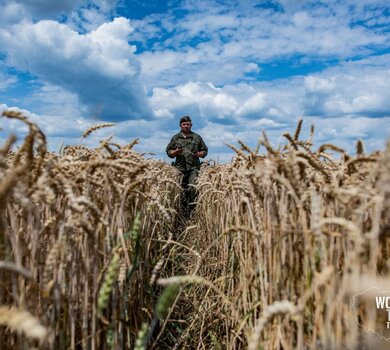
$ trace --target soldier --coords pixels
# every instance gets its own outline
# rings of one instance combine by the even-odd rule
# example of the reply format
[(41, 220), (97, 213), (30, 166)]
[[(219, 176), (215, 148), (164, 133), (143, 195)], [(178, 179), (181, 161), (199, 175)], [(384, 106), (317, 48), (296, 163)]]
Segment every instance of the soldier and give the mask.
[(194, 203), (196, 199), (196, 191), (194, 187), (188, 185), (194, 185), (197, 177), (200, 166), (200, 162), (199, 158), (205, 158), (208, 152), (208, 149), (201, 136), (191, 131), (192, 123), (190, 116), (184, 116), (180, 118), (180, 124), (181, 131), (172, 137), (172, 138), (166, 149), (168, 157), (176, 159), (173, 165), (183, 174), (182, 181), (182, 186), (184, 191), (184, 197), (182, 202), (182, 206), (185, 212), (185, 215), (189, 215), (194, 207)]

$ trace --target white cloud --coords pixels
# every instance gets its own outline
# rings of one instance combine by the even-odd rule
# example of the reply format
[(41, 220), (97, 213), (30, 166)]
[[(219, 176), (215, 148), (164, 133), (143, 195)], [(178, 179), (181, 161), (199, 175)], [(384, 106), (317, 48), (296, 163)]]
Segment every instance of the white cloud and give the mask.
[(155, 54), (151, 52), (147, 52), (141, 55), (142, 59), (142, 71), (143, 75), (148, 75), (157, 76), (157, 74), (171, 69), (175, 67), (186, 59), (182, 54), (169, 50), (168, 50), (158, 54)]
[(184, 114), (190, 114), (200, 119), (202, 123), (209, 121), (218, 123), (233, 124), (245, 123), (250, 119), (258, 120), (262, 118), (278, 122), (291, 119), (295, 120), (303, 113), (302, 102), (304, 95), (303, 79), (299, 78), (291, 81), (277, 81), (273, 83), (258, 83), (231, 85), (226, 85), (222, 87), (215, 87), (212, 83), (190, 82), (171, 88), (154, 88), (150, 101), (154, 109), (164, 108), (177, 116)]
[[(155, 14), (137, 22), (136, 28), (131, 38), (141, 40), (146, 44), (150, 40), (154, 41), (153, 50), (146, 51), (139, 55), (146, 84), (151, 89), (156, 83), (160, 86), (169, 86), (183, 84), (190, 81), (212, 82), (219, 85), (230, 84), (251, 79), (248, 73), (257, 73), (261, 79), (262, 71), (258, 68), (265, 64), (282, 58), (286, 59), (295, 55), (304, 56), (308, 60), (342, 59), (370, 53), (376, 47), (388, 47), (389, 37), (385, 29), (377, 28), (373, 31), (364, 24), (369, 19), (368, 15), (380, 10), (374, 17), (376, 22), (389, 23), (385, 14), (379, 12), (386, 6), (384, 1), (367, 1), (363, 3), (331, 1), (327, 3), (291, 1), (282, 1), (282, 5), (289, 8), (288, 12), (273, 11), (268, 8), (256, 8), (254, 2), (242, 1), (221, 4), (215, 1), (204, 1), (200, 2), (186, 1), (182, 7), (188, 11), (184, 17), (174, 18), (169, 15), (164, 19), (165, 14), (159, 16)], [(164, 32), (172, 34), (163, 36)], [(371, 6), (369, 12), (366, 6)]]
[(317, 76), (312, 75), (305, 78), (305, 86), (308, 92), (313, 93), (327, 93), (332, 92), (335, 88), (336, 86), (333, 78), (328, 79)]
[[(83, 116), (87, 116), (94, 117), (92, 112), (92, 116), (87, 109), (80, 104), (78, 96), (60, 87), (52, 85), (44, 85), (40, 87), (36, 87), (27, 100), (32, 109), (33, 108), (36, 113), (48, 116), (47, 123), (50, 127), (52, 118), (50, 116), (56, 116), (65, 120), (72, 118), (72, 119), (83, 118)], [(53, 127), (61, 128), (61, 126), (54, 123)]]
[[(307, 114), (314, 114), (326, 116), (354, 115), (364, 115), (374, 117), (381, 117), (390, 115), (390, 91), (389, 87), (390, 75), (390, 64), (384, 67), (380, 67), (365, 64), (365, 61), (347, 63), (340, 67), (336, 68), (330, 69), (322, 74), (313, 75), (305, 78), (305, 110)], [(390, 55), (385, 55), (388, 59)], [(380, 57), (377, 61), (381, 61)]]
[(144, 92), (139, 82), (139, 64), (137, 59), (134, 55), (135, 47), (128, 44), (127, 39), (132, 30), (129, 20), (124, 18), (117, 18), (109, 23), (105, 23), (92, 32), (82, 35), (70, 29), (67, 25), (52, 21), (41, 21), (36, 23), (24, 22), (5, 28), (0, 29), (0, 44), (6, 52), (8, 64), (30, 72), (49, 84), (58, 86), (78, 95), (80, 102), (94, 110), (101, 109), (101, 118), (105, 119), (118, 120), (130, 118), (150, 118), (152, 112), (149, 108)]
[(262, 70), (261, 69), (258, 65), (258, 64), (251, 62), (252, 63), (247, 63), (245, 66), (245, 72), (248, 73), (253, 72), (258, 73)]
[(7, 3), (3, 2), (0, 1), (0, 22), (3, 26), (5, 25), (9, 25), (11, 24), (20, 22), (21, 20), (26, 18), (30, 18), (30, 14), (28, 12), (21, 4), (14, 2)]
[[(190, 114), (213, 145), (221, 152), (223, 148), (223, 141), (241, 137), (255, 145), (261, 128), (271, 130), (270, 136), (275, 142), (280, 138), (282, 131), (291, 128), (293, 132), (298, 119), (302, 117), (319, 125), (317, 137), (321, 142), (331, 141), (338, 145), (338, 138), (345, 148), (351, 149), (348, 139), (364, 138), (370, 149), (378, 148), (390, 134), (390, 95), (388, 87), (390, 68), (389, 59), (379, 56), (374, 59), (343, 63), (340, 67), (328, 69), (321, 73), (270, 82), (260, 82), (248, 84), (228, 85), (216, 88), (212, 83), (191, 82), (171, 88), (155, 88), (151, 97), (151, 103), (155, 109), (163, 108), (166, 114), (177, 118), (183, 114)], [(384, 125), (375, 137), (375, 128), (380, 128), (380, 124)], [(207, 129), (210, 127), (219, 131), (212, 132)], [(369, 126), (370, 132), (363, 132)], [(370, 118), (374, 122), (368, 126)], [(316, 116), (310, 118), (304, 116)]]
[(109, 21), (109, 16), (98, 8), (94, 7), (90, 8), (81, 8), (80, 10), (72, 12), (67, 19), (67, 24), (73, 29), (79, 32), (85, 33), (97, 29), (101, 25)]
[(216, 14), (208, 15), (200, 14), (196, 14), (191, 17), (191, 21), (182, 23), (181, 28), (187, 31), (190, 36), (195, 36), (202, 32), (206, 32), (207, 33), (220, 30), (224, 28), (236, 28), (240, 24), (238, 19), (234, 15), (222, 14)]
[(171, 111), (173, 115), (187, 114), (191, 114), (191, 110), (203, 120), (223, 120), (231, 117), (237, 108), (237, 101), (232, 95), (225, 93), (223, 89), (215, 87), (212, 83), (207, 84), (195, 82), (189, 82), (183, 85), (179, 85), (172, 89), (158, 88), (153, 89), (153, 94), (150, 100), (155, 109), (163, 108)]
[[(92, 124), (96, 124), (96, 120), (95, 122), (76, 115), (74, 119), (64, 118), (64, 114), (51, 114), (50, 108), (47, 114), (41, 114), (33, 113), (28, 110), (2, 104), (0, 104), (0, 116), (3, 111), (8, 109), (18, 111), (35, 123), (42, 130), (49, 140), (49, 147), (52, 149), (57, 146), (51, 143), (52, 138), (62, 138), (63, 141), (66, 142), (73, 137), (80, 138), (83, 132)], [(14, 120), (1, 118), (1, 124), (4, 129), (3, 134), (6, 135), (14, 132), (20, 140), (24, 138), (28, 129), (25, 124), (18, 120)]]
[(314, 142), (316, 147), (323, 143), (332, 143), (341, 147), (348, 151), (350, 153), (354, 153), (356, 141), (361, 138), (364, 141), (366, 148), (369, 152), (376, 150), (384, 149), (386, 140), (390, 137), (389, 133), (390, 127), (390, 116), (382, 118), (375, 119), (364, 117), (353, 117), (347, 116), (343, 118), (335, 118), (325, 119), (316, 117), (306, 119), (306, 123), (313, 122), (315, 126)]
[(172, 112), (171, 112), (166, 108), (163, 108), (159, 109), (153, 109), (155, 115), (159, 118), (165, 118), (172, 119), (174, 116)]
[(267, 103), (266, 98), (267, 100), (267, 94), (263, 92), (258, 92), (253, 96), (246, 100), (241, 107), (237, 110), (236, 114), (239, 116), (251, 115), (255, 113), (259, 113), (263, 110)]
[(17, 78), (13, 76), (10, 76), (1, 72), (0, 73), (0, 91), (5, 90), (17, 82)]

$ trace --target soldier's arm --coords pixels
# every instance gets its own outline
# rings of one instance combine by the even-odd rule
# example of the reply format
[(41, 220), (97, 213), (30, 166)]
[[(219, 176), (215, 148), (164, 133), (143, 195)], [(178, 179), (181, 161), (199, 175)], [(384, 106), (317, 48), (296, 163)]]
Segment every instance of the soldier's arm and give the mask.
[(203, 152), (203, 154), (202, 158), (206, 157), (208, 153), (208, 148), (204, 141), (203, 141), (202, 137), (199, 136), (200, 140), (199, 147), (198, 151), (201, 152)]
[(166, 149), (166, 154), (167, 152), (168, 157), (173, 158), (182, 155), (183, 151), (182, 147), (180, 147), (178, 146), (177, 137), (174, 136), (171, 140)]
[(175, 158), (175, 156), (171, 154), (171, 150), (172, 152), (175, 148), (175, 141), (173, 136), (171, 140), (166, 148), (166, 152), (169, 158)]

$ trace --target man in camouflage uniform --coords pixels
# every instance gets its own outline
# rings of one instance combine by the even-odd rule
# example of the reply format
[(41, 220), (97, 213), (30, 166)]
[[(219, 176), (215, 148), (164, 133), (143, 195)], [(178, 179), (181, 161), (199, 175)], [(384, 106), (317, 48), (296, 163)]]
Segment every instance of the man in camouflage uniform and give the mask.
[(185, 214), (190, 214), (190, 213), (194, 207), (194, 203), (196, 199), (196, 191), (194, 187), (189, 185), (195, 184), (200, 166), (200, 162), (199, 158), (205, 158), (208, 152), (208, 149), (201, 136), (191, 131), (192, 123), (190, 116), (183, 116), (180, 120), (179, 126), (180, 124), (181, 131), (172, 137), (172, 138), (166, 149), (168, 157), (176, 159), (173, 165), (183, 174), (182, 181), (182, 186), (185, 192), (182, 204)]

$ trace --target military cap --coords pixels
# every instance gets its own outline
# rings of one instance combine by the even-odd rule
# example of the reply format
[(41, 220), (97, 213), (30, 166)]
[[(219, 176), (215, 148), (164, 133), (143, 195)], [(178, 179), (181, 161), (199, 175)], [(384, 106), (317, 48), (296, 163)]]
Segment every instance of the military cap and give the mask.
[(180, 124), (184, 122), (192, 122), (190, 116), (184, 116), (180, 118)]

